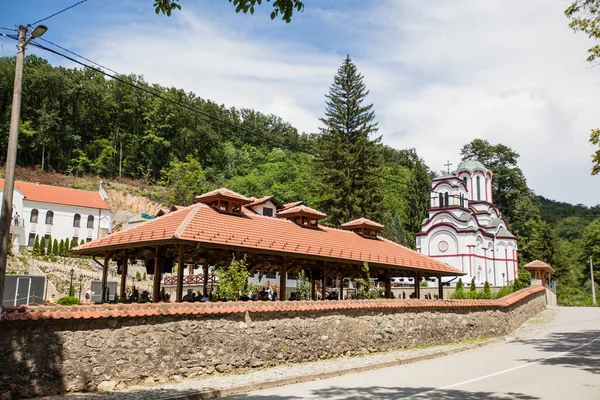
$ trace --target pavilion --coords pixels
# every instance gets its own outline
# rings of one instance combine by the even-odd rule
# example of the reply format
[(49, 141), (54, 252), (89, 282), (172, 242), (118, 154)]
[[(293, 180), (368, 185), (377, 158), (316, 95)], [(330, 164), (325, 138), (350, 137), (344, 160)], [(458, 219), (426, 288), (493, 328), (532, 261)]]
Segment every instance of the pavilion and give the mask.
[(326, 280), (328, 276), (338, 276), (342, 286), (344, 277), (351, 278), (360, 276), (360, 266), (367, 261), (372, 276), (385, 281), (386, 297), (391, 298), (391, 276), (413, 276), (415, 294), (419, 299), (420, 277), (435, 277), (440, 281), (439, 298), (443, 298), (442, 276), (455, 276), (464, 274), (455, 268), (379, 236), (379, 232), (384, 228), (381, 224), (362, 218), (341, 225), (339, 229), (323, 226), (319, 222), (327, 217), (324, 213), (314, 210), (302, 202), (282, 205), (272, 198), (259, 202), (261, 207), (273, 205), (276, 210), (272, 216), (262, 215), (253, 208), (257, 201), (223, 188), (196, 197), (193, 205), (166, 212), (160, 217), (81, 245), (71, 250), (75, 254), (103, 257), (102, 284), (106, 287), (110, 259), (117, 261), (120, 266), (121, 278), (120, 296), (125, 297), (126, 278), (128, 262), (132, 260), (145, 260), (147, 268), (153, 271), (153, 302), (158, 302), (162, 273), (170, 272), (177, 263), (176, 301), (180, 302), (183, 295), (183, 273), (185, 265), (202, 265), (205, 295), (207, 290), (209, 266), (225, 266), (230, 264), (233, 257), (246, 257), (249, 268), (267, 271), (278, 271), (280, 276), (280, 299), (285, 300), (287, 273), (304, 271), (312, 284), (312, 298), (315, 299), (315, 281), (322, 280), (323, 299), (326, 293)]
[(549, 278), (551, 274), (554, 274), (555, 270), (551, 266), (546, 263), (539, 260), (535, 260), (523, 266), (523, 268), (532, 273), (533, 278), (541, 280), (543, 284), (548, 285), (549, 283)]

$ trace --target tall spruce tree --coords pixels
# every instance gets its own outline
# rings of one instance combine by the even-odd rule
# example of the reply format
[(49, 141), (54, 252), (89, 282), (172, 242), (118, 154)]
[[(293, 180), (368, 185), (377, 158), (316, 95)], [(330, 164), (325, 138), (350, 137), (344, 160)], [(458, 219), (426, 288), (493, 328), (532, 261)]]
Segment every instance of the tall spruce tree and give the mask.
[(321, 159), (316, 160), (316, 172), (319, 182), (319, 208), (330, 216), (326, 222), (331, 225), (338, 225), (356, 218), (363, 217), (381, 221), (383, 212), (382, 202), (383, 198), (380, 189), (382, 183), (377, 174), (381, 173), (383, 159), (380, 146), (381, 136), (372, 138), (378, 131), (372, 104), (366, 104), (365, 99), (369, 93), (357, 68), (348, 55), (336, 74), (327, 96), (325, 116), (319, 120), (324, 124), (317, 145)]

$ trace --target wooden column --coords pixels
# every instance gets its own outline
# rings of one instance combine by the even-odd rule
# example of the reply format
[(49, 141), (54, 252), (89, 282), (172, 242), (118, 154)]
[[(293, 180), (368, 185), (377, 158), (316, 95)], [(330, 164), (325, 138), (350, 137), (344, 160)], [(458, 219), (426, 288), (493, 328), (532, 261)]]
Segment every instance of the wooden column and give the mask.
[(279, 297), (280, 301), (284, 301), (287, 300), (286, 291), (287, 269), (287, 261), (284, 257), (284, 261), (279, 271), (280, 277), (280, 285), (279, 283), (280, 290)]
[(391, 275), (391, 269), (386, 269), (385, 274), (385, 297), (389, 299), (390, 298), (392, 298), (392, 294)]
[(438, 297), (439, 299), (443, 299), (443, 292), (444, 292), (443, 288), (443, 284), (441, 275), (439, 275), (437, 276), (438, 280)]
[(311, 267), (310, 271), (311, 287), (311, 300), (315, 300), (316, 298), (316, 283), (314, 277), (314, 271)]
[(323, 265), (323, 269), (322, 288), (322, 300), (326, 300), (327, 292), (326, 288), (327, 274), (327, 265), (325, 264)]
[(343, 300), (344, 298), (343, 290), (344, 288), (344, 282), (343, 284), (344, 278), (342, 273), (340, 273), (339, 276), (340, 281), (339, 284), (339, 300)]
[(126, 250), (123, 254), (121, 261), (122, 266), (121, 273), (121, 283), (120, 294), (120, 298), (124, 299), (126, 296), (125, 297), (126, 284), (128, 269), (128, 263), (127, 252)]
[(176, 289), (176, 297), (175, 302), (182, 302), (183, 292), (183, 284), (184, 266), (185, 268), (184, 261), (184, 246), (180, 244), (179, 248), (178, 257), (177, 284)]
[(156, 246), (155, 251), (155, 260), (154, 271), (153, 284), (152, 303), (159, 303), (160, 291), (160, 280), (161, 276), (159, 262), (159, 248), (160, 247)]
[(203, 264), (203, 295), (208, 298), (208, 290), (209, 270), (209, 266), (207, 261), (205, 260)]
[(107, 282), (108, 270), (109, 262), (110, 258), (108, 254), (105, 254), (103, 267), (102, 280), (102, 285), (101, 302), (104, 303), (107, 299)]
[(421, 279), (420, 272), (419, 274), (418, 272), (414, 274), (415, 296), (416, 299), (420, 299), (420, 277)]

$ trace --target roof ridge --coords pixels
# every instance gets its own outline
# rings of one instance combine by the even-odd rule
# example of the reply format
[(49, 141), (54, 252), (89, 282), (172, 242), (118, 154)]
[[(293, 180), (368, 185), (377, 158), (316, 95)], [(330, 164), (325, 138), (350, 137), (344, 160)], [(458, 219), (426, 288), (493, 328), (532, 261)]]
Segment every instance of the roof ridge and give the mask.
[(204, 203), (199, 203), (193, 206), (196, 206), (192, 208), (192, 210), (188, 212), (188, 214), (181, 223), (175, 232), (173, 236), (174, 238), (181, 239), (181, 235), (185, 232), (185, 230), (198, 212), (198, 211), (201, 207), (198, 206), (198, 204), (202, 204)]

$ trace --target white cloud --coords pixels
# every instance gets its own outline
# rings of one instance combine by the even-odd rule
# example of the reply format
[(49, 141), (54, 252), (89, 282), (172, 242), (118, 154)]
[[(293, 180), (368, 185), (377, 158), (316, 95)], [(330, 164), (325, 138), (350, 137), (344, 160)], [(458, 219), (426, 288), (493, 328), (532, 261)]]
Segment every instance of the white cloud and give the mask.
[(386, 143), (398, 148), (415, 147), (433, 170), (439, 170), (448, 158), (457, 164), (461, 146), (476, 137), (508, 145), (521, 154), (521, 165), (530, 184), (538, 194), (564, 201), (596, 204), (600, 195), (599, 178), (589, 176), (591, 147), (587, 142), (590, 128), (600, 127), (596, 109), (597, 89), (600, 85), (600, 69), (589, 69), (585, 61), (588, 39), (570, 32), (563, 11), (568, 4), (559, 0), (500, 1), (412, 1), (374, 3), (377, 7), (359, 12), (345, 12), (340, 4), (339, 19), (330, 10), (310, 12), (309, 8), (286, 28), (298, 35), (280, 35), (277, 27), (268, 37), (252, 23), (252, 29), (187, 8), (156, 27), (156, 22), (114, 26), (95, 40), (90, 57), (121, 71), (142, 73), (148, 81), (179, 87), (228, 106), (245, 107), (279, 115), (303, 131), (316, 132), (324, 106), (324, 96), (343, 57), (347, 52), (353, 55), (369, 89)]

